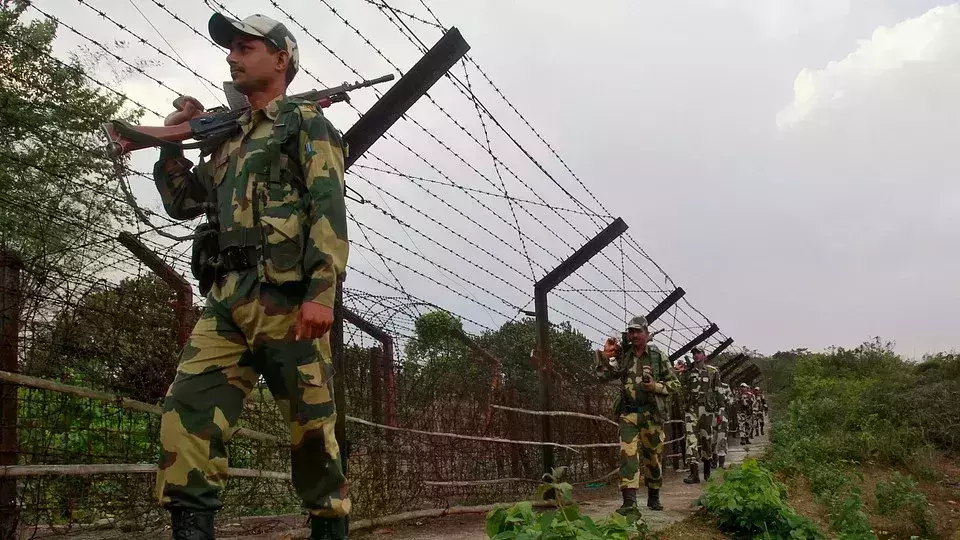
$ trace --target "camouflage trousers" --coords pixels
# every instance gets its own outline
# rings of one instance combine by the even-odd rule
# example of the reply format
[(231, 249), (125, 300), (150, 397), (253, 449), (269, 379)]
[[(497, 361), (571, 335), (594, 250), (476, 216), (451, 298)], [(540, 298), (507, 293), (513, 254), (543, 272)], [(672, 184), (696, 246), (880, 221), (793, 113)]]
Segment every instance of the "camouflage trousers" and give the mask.
[(334, 429), (336, 414), (333, 395), (332, 363), (329, 334), (320, 339), (294, 341), (294, 327), (307, 282), (276, 285), (259, 283), (256, 270), (230, 273), (213, 286), (201, 316), (183, 350), (175, 379), (166, 394), (160, 431), (161, 454), (155, 491), (162, 507), (211, 512), (220, 509), (219, 493), (228, 475), (228, 444), (235, 432), (246, 399), (262, 376), (289, 425), (292, 481), (304, 507), (313, 515), (333, 517), (347, 515), (351, 509)]
[(645, 412), (621, 414), (619, 418), (620, 448), (620, 489), (627, 488), (640, 489), (641, 464), (645, 485), (650, 488), (659, 489), (662, 484), (662, 476), (661, 455), (663, 450), (664, 436), (663, 424), (655, 419), (652, 412)]
[(726, 456), (727, 450), (727, 442), (729, 426), (729, 423), (725, 414), (720, 414), (720, 424), (715, 426), (714, 439), (714, 453), (718, 456)]
[(750, 436), (752, 428), (752, 419), (751, 415), (743, 411), (737, 413), (739, 435), (742, 440)]
[(696, 410), (689, 409), (685, 414), (684, 428), (686, 445), (686, 464), (697, 463), (703, 460), (711, 459), (713, 452), (713, 438), (715, 418), (714, 413), (709, 413), (704, 406), (698, 406)]

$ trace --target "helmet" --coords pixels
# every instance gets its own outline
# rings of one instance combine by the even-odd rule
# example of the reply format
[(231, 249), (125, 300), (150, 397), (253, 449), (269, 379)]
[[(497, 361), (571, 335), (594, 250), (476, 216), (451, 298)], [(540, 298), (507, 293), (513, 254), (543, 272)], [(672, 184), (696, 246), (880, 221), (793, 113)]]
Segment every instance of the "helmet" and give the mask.
[(642, 330), (648, 330), (648, 324), (646, 318), (643, 316), (634, 316), (628, 321), (627, 326), (627, 330), (633, 329)]
[(759, 386), (755, 386), (757, 387), (754, 387), (754, 390), (759, 392), (760, 391), (760, 387)]
[(740, 388), (748, 388), (748, 386), (745, 382), (741, 382), (743, 383), (740, 383)]
[(692, 347), (691, 352), (694, 356), (699, 353), (705, 353), (704, 349), (699, 346), (697, 346), (693, 348)]

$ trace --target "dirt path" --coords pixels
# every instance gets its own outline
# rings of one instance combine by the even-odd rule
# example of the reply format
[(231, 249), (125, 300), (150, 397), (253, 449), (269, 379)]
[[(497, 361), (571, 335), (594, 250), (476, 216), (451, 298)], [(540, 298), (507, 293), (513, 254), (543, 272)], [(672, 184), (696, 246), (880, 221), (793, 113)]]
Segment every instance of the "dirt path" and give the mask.
[[(488, 539), (484, 529), (484, 515), (467, 515), (430, 519), (367, 531), (351, 533), (350, 538), (372, 540), (376, 539), (403, 540), (484, 540)], [(693, 504), (704, 488), (704, 484), (687, 485), (682, 482), (684, 474), (667, 467), (664, 472), (664, 484), (660, 497), (665, 511), (655, 512), (646, 509), (645, 489), (640, 490), (638, 500), (644, 519), (653, 530), (660, 530), (693, 514), (695, 510)], [(608, 486), (598, 490), (578, 491), (574, 494), (580, 503), (581, 512), (596, 519), (607, 517), (621, 505), (620, 493), (616, 486)], [(753, 444), (741, 448), (736, 438), (732, 437), (726, 460), (727, 465), (741, 462), (748, 456), (761, 455), (769, 445), (768, 434), (755, 439)]]

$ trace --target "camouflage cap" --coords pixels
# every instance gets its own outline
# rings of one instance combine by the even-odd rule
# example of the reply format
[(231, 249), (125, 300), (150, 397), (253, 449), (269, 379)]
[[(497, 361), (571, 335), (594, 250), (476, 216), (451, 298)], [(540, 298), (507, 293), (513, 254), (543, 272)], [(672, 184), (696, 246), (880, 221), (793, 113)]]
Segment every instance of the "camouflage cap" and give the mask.
[(646, 318), (643, 316), (635, 316), (628, 321), (626, 329), (630, 330), (631, 329), (644, 330), (648, 329), (648, 324)]
[(705, 353), (704, 349), (701, 347), (697, 346), (693, 348), (692, 347), (691, 352), (694, 356), (695, 355), (699, 353)]
[(740, 387), (743, 388), (748, 388), (748, 385), (746, 383), (742, 382), (741, 384), (740, 382)]
[(209, 20), (208, 25), (209, 34), (214, 42), (225, 48), (229, 48), (232, 40), (236, 35), (241, 34), (262, 38), (281, 50), (285, 50), (290, 55), (290, 62), (295, 73), (299, 68), (299, 55), (298, 46), (295, 38), (283, 24), (261, 14), (252, 15), (240, 21), (226, 16), (221, 13), (214, 13)]

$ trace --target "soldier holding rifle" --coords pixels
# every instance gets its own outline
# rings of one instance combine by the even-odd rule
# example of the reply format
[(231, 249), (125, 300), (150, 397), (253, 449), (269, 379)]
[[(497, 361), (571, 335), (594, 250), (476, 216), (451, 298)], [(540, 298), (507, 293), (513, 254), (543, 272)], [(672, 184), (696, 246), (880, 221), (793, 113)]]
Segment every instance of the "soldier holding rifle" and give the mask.
[[(624, 515), (637, 511), (636, 497), (642, 475), (648, 491), (647, 506), (653, 510), (663, 510), (659, 495), (662, 484), (661, 456), (664, 444), (664, 423), (670, 414), (665, 399), (679, 389), (680, 384), (667, 356), (649, 342), (651, 336), (644, 316), (635, 316), (628, 322), (622, 346), (615, 338), (608, 339), (602, 351), (597, 351), (598, 362), (596, 369), (602, 381), (619, 381), (620, 393), (615, 412), (618, 417), (621, 449), (619, 474), (623, 503), (617, 512)], [(611, 360), (616, 360), (616, 366), (611, 364)]]
[[(209, 277), (206, 306), (182, 352), (176, 376), (165, 398), (161, 427), (161, 456), (156, 491), (162, 505), (171, 512), (174, 540), (206, 540), (214, 538), (214, 514), (222, 506), (218, 495), (225, 482), (228, 467), (227, 444), (235, 432), (245, 398), (263, 377), (290, 425), (293, 484), (311, 518), (312, 539), (346, 539), (346, 518), (350, 509), (342, 455), (334, 434), (335, 416), (329, 331), (333, 323), (336, 287), (344, 275), (348, 252), (347, 225), (344, 199), (344, 147), (341, 137), (314, 102), (286, 97), (286, 88), (299, 70), (298, 42), (283, 24), (258, 14), (240, 21), (215, 13), (208, 22), (211, 39), (229, 51), (226, 57), (235, 88), (247, 97), (250, 107), (239, 118), (240, 129), (224, 140), (195, 168), (177, 146), (164, 146), (153, 172), (166, 212), (175, 219), (191, 219), (206, 213), (207, 221), (195, 249), (195, 272)], [(183, 97), (174, 102), (178, 110), (166, 118), (165, 125), (179, 125), (201, 115), (204, 107), (193, 98)]]

